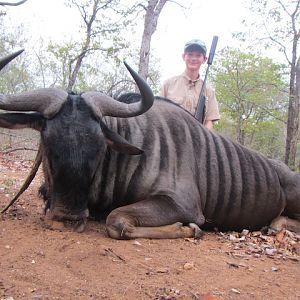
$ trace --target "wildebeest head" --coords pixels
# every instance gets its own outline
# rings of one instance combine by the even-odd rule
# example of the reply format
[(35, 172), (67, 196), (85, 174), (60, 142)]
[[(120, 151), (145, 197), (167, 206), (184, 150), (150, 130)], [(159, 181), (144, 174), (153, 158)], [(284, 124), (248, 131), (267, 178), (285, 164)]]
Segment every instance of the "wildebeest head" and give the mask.
[[(108, 116), (126, 118), (136, 116), (144, 113), (152, 106), (154, 98), (151, 89), (143, 79), (125, 63), (125, 64), (140, 90), (142, 97), (140, 102), (128, 104), (119, 102), (99, 92), (87, 92), (79, 95), (54, 88), (46, 88), (14, 95), (0, 95), (0, 109), (19, 112), (20, 113), (6, 113), (0, 114), (0, 126), (13, 129), (24, 128), (32, 128), (41, 132), (41, 159), (43, 160), (45, 177), (47, 184), (47, 190), (46, 195), (50, 218), (56, 220), (66, 220), (85, 221), (88, 215), (88, 195), (96, 170), (103, 162), (107, 145), (117, 151), (131, 155), (142, 154), (142, 150), (130, 144), (122, 137), (108, 128), (103, 121), (103, 116)], [(16, 53), (0, 61), (0, 68), (6, 64), (20, 53)]]

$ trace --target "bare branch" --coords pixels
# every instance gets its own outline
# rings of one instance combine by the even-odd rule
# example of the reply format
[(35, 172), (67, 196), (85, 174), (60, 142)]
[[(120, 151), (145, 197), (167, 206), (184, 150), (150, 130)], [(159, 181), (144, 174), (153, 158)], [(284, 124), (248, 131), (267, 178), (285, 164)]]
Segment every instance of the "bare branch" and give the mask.
[(2, 151), (0, 151), (4, 154), (12, 153), (13, 152), (26, 150), (31, 151), (36, 151), (34, 152), (38, 151), (38, 149), (23, 147), (19, 147), (21, 148), (13, 148), (8, 150)]
[(0, 135), (3, 135), (8, 136), (13, 138), (22, 139), (24, 141), (32, 141), (33, 139), (29, 137), (28, 138), (24, 138), (24, 136), (22, 135), (18, 135), (11, 132), (0, 131)]
[[(289, 59), (287, 52), (287, 49), (285, 45), (273, 37), (273, 36), (274, 35), (269, 32), (267, 24), (263, 20), (263, 25), (268, 35), (268, 37), (264, 39), (268, 39), (270, 40), (275, 44), (276, 44), (283, 49), (283, 52), (286, 59), (290, 66), (292, 63)], [(262, 38), (259, 40), (263, 40)]]
[(147, 6), (146, 8), (143, 4), (139, 3), (136, 7), (142, 7), (142, 9), (146, 11), (147, 10)]
[(281, 0), (278, 1), (278, 2), (281, 6), (282, 8), (287, 14), (288, 15), (292, 18), (294, 18), (296, 13), (297, 13), (299, 8), (300, 2), (300, 1), (298, 1), (294, 11), (291, 15), (286, 8), (285, 4), (283, 4)]
[(25, 3), (27, 0), (23, 0), (15, 3), (4, 2), (0, 2), (0, 6), (18, 6)]
[(134, 83), (130, 80), (124, 79), (117, 81), (113, 84), (112, 84), (107, 92), (109, 95), (112, 95), (112, 92), (114, 88), (123, 83)]
[(179, 7), (183, 9), (186, 9), (189, 8), (181, 4), (176, 1), (172, 0), (166, 0), (169, 2), (174, 3), (179, 6)]

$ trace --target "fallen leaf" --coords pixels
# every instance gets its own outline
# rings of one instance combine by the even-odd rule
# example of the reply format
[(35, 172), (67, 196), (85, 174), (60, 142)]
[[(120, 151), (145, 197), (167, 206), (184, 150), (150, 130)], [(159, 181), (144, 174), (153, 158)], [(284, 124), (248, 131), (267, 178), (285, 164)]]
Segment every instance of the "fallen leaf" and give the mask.
[(232, 267), (239, 268), (239, 264), (236, 262), (230, 261), (226, 263), (230, 266), (228, 267)]
[(200, 300), (217, 300), (220, 298), (218, 298), (214, 295), (210, 293), (208, 293), (201, 295), (201, 296)]
[(165, 268), (164, 267), (156, 269), (156, 272), (159, 273), (169, 273), (169, 272), (168, 268)]
[(279, 231), (276, 235), (276, 240), (280, 243), (284, 243), (285, 230), (283, 230)]
[(243, 263), (235, 261), (227, 261), (227, 263), (229, 266), (230, 267), (238, 268), (241, 267), (247, 267), (247, 265)]

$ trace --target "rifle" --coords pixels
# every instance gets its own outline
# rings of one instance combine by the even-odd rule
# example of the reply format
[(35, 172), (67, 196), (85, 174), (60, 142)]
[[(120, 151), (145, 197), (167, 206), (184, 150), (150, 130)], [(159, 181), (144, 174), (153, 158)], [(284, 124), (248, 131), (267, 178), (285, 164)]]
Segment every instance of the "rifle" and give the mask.
[(214, 36), (212, 42), (208, 59), (207, 63), (208, 65), (206, 70), (205, 77), (203, 82), (198, 100), (197, 106), (195, 114), (195, 118), (198, 120), (203, 124), (204, 120), (205, 106), (205, 102), (206, 98), (204, 94), (204, 93), (206, 82), (207, 77), (210, 66), (212, 63), (214, 56), (218, 40), (218, 36)]

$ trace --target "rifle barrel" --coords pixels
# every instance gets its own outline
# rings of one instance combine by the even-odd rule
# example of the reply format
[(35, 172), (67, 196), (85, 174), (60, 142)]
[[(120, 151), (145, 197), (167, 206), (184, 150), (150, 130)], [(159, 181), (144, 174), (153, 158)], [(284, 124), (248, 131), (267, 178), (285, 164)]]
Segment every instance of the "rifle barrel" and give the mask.
[(195, 114), (195, 118), (198, 120), (203, 124), (204, 120), (205, 106), (205, 98), (204, 93), (207, 77), (210, 66), (212, 64), (216, 48), (218, 40), (218, 36), (213, 36), (213, 38), (207, 63), (208, 65), (206, 70), (205, 77), (203, 82), (198, 100), (197, 106)]

